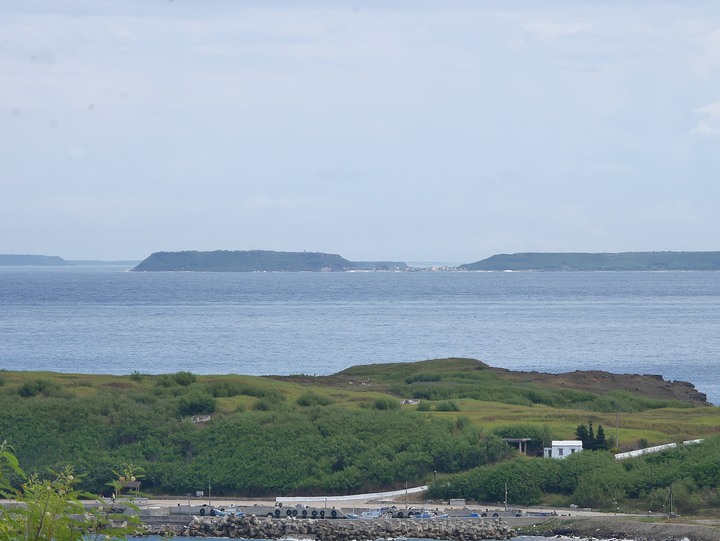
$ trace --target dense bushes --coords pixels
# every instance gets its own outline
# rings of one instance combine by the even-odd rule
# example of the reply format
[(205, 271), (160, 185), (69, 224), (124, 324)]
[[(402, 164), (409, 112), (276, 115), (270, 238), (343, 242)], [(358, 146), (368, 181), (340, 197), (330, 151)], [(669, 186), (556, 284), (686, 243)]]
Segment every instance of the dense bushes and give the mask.
[[(716, 439), (696, 448), (684, 448), (631, 461), (615, 462), (607, 452), (580, 453), (561, 461), (517, 457), (501, 437), (531, 438), (531, 449), (538, 450), (553, 438), (550, 427), (537, 424), (495, 424), (491, 434), (479, 431), (475, 403), (460, 397), (471, 389), (486, 396), (504, 392), (505, 399), (566, 404), (576, 399), (586, 404), (606, 398), (586, 400), (588, 394), (559, 389), (547, 391), (498, 383), (496, 375), (485, 370), (470, 370), (450, 375), (431, 369), (427, 373), (405, 374), (385, 384), (367, 384), (363, 378), (340, 379), (337, 388), (324, 379), (309, 388), (305, 376), (292, 381), (240, 376), (196, 376), (187, 372), (158, 376), (137, 373), (127, 377), (51, 375), (25, 377), (10, 373), (0, 391), (0, 440), (10, 441), (28, 470), (37, 471), (73, 464), (82, 479), (82, 488), (94, 492), (106, 491), (114, 467), (131, 462), (146, 470), (143, 488), (150, 492), (182, 494), (206, 488), (209, 479), (215, 494), (252, 496), (354, 492), (403, 487), (407, 483), (424, 483), (438, 475), (431, 492), (436, 498), (462, 497), (497, 503), (503, 499), (506, 481), (510, 500), (516, 504), (547, 502), (605, 507), (612, 501), (657, 511), (671, 485), (678, 496), (678, 511), (720, 504), (720, 446)], [(437, 400), (422, 400), (416, 407), (402, 406), (400, 398), (385, 393), (393, 384), (401, 396), (411, 389), (434, 389)], [(572, 427), (589, 416), (565, 410)], [(638, 407), (643, 399), (624, 403), (623, 408)]]
[(504, 498), (505, 483), (507, 483), (509, 501), (516, 505), (530, 505), (551, 500), (555, 503), (566, 505), (573, 503), (582, 507), (610, 509), (620, 506), (632, 510), (639, 508), (658, 512), (669, 511), (669, 495), (672, 488), (675, 511), (691, 513), (719, 503), (718, 491), (720, 484), (720, 438), (713, 438), (700, 445), (678, 448), (633, 459), (619, 461), (609, 452), (588, 452), (576, 453), (563, 460), (541, 459), (518, 457), (501, 463), (481, 467), (436, 481), (430, 485), (430, 497), (446, 499), (459, 497), (486, 502), (497, 502)]
[[(82, 488), (97, 493), (105, 491), (114, 467), (131, 462), (145, 469), (144, 490), (181, 494), (205, 488), (210, 479), (215, 494), (273, 495), (287, 493), (325, 493), (398, 488), (406, 483), (424, 483), (436, 473), (455, 473), (503, 458), (511, 451), (497, 436), (481, 433), (465, 419), (440, 419), (400, 408), (398, 398), (380, 397), (367, 401), (369, 408), (340, 408), (324, 395), (314, 391), (301, 394), (295, 401), (288, 401), (278, 389), (244, 384), (238, 380), (216, 381), (182, 375), (129, 377), (123, 381), (114, 380), (78, 394), (33, 392), (18, 400), (19, 386), (0, 387), (0, 438), (9, 440), (30, 472), (72, 464), (82, 476)], [(230, 413), (214, 416), (209, 422), (193, 424), (188, 417), (215, 412), (224, 395), (245, 400)], [(37, 389), (50, 389), (53, 385), (40, 385)]]
[(308, 407), (317, 405), (326, 406), (332, 403), (332, 401), (329, 397), (311, 391), (307, 391), (298, 398), (296, 402), (299, 406)]

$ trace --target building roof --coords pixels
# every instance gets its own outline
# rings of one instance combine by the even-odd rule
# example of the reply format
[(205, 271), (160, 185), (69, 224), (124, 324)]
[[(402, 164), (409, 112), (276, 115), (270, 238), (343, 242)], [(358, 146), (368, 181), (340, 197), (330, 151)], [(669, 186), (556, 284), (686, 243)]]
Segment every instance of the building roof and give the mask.
[(552, 442), (552, 446), (555, 447), (573, 447), (578, 446), (582, 447), (582, 441), (580, 440), (553, 440)]

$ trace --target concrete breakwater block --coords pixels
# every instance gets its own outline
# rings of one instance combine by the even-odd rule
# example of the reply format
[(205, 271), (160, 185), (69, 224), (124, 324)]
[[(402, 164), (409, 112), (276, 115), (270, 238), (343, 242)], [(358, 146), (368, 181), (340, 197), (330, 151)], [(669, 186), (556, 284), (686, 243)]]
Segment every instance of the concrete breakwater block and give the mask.
[[(290, 537), (310, 538), (319, 541), (373, 541), (381, 539), (406, 537), (460, 541), (476, 541), (484, 539), (509, 539), (516, 536), (516, 532), (505, 523), (499, 520), (465, 519), (428, 519), (333, 520), (288, 518), (274, 519), (253, 516), (239, 517), (227, 516), (225, 517), (194, 517), (190, 524), (178, 531), (171, 532), (180, 535), (194, 537), (215, 537), (265, 539), (276, 539)], [(157, 528), (158, 533), (164, 531), (162, 526)]]

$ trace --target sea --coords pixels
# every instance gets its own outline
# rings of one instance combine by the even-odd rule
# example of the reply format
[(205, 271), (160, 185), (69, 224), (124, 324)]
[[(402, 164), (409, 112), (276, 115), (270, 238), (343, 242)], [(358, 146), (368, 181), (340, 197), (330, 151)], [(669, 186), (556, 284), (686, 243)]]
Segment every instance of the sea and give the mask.
[(0, 369), (114, 374), (192, 372), (197, 374), (328, 375), (357, 364), (409, 362), (446, 357), (471, 357), (500, 368), (553, 373), (594, 369), (620, 373), (654, 374), (691, 382), (715, 404), (720, 402), (720, 272), (354, 272), (332, 273), (298, 272), (215, 273), (191, 272), (129, 273), (127, 266), (83, 265), (63, 267), (0, 267)]

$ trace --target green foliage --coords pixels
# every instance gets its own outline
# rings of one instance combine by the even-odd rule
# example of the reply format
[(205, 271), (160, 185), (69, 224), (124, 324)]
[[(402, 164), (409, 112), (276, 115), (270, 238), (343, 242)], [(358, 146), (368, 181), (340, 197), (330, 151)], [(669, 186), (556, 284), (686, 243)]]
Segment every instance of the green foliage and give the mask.
[(541, 501), (574, 503), (582, 507), (614, 510), (623, 505), (632, 509), (640, 508), (660, 512), (670, 513), (669, 494), (673, 495), (674, 511), (680, 513), (693, 513), (706, 507), (718, 507), (717, 490), (720, 486), (720, 438), (714, 437), (698, 445), (686, 446), (622, 461), (615, 460), (610, 452), (587, 452), (575, 453), (563, 460), (517, 458), (507, 461), (488, 465), (446, 477), (431, 484), (429, 497), (444, 499), (462, 497), (487, 502), (499, 501), (504, 482), (508, 481), (509, 498), (512, 503), (524, 505), (535, 504)]
[(441, 402), (437, 403), (435, 407), (436, 411), (447, 412), (455, 412), (460, 411), (460, 407), (458, 403), (454, 401), (450, 400), (446, 400)]
[[(0, 496), (15, 499), (19, 505), (15, 506), (0, 507), (0, 541), (77, 541), (93, 539), (118, 540), (125, 539), (139, 524), (137, 517), (123, 515), (124, 525), (118, 526), (110, 520), (120, 518), (99, 508), (86, 510), (79, 498), (90, 496), (82, 493), (75, 488), (78, 480), (72, 468), (67, 467), (57, 474), (53, 472), (46, 479), (35, 474), (26, 477), (17, 459), (4, 442), (0, 447)], [(11, 488), (7, 478), (9, 472), (22, 477), (24, 481), (20, 489), (15, 490)]]
[(595, 433), (591, 420), (587, 425), (578, 425), (575, 432), (577, 438), (582, 441), (583, 447), (584, 450), (599, 451), (597, 450), (606, 451), (610, 449), (610, 444), (606, 439), (605, 432), (602, 425), (598, 425), (597, 433)]
[(143, 378), (142, 374), (138, 371), (136, 370), (135, 372), (134, 370), (130, 376), (130, 378), (131, 380), (137, 382), (141, 382)]
[(558, 466), (555, 461), (531, 459), (527, 457), (520, 456), (507, 461), (493, 465), (474, 469), (469, 472), (434, 482), (430, 485), (429, 494), (430, 498), (440, 498), (445, 499), (459, 497), (484, 502), (499, 502), (504, 500), (506, 483), (508, 491), (508, 501), (518, 505), (532, 505), (539, 502), (544, 492), (556, 482)]
[[(537, 448), (554, 437), (549, 428), (540, 424), (511, 424), (503, 420), (503, 408), (514, 410), (511, 418), (524, 409), (491, 406), (500, 412), (491, 434), (480, 430), (477, 404), (463, 398), (463, 416), (453, 413), (462, 393), (505, 394), (532, 405), (536, 399), (568, 405), (574, 399), (585, 405), (594, 394), (511, 385), (481, 362), (452, 358), (442, 362), (452, 369), (442, 370), (440, 361), (374, 367), (389, 383), (363, 377), (363, 369), (344, 378), (319, 378), (313, 388), (305, 375), (298, 384), (291, 378), (253, 378), (241, 376), (145, 375), (141, 378), (113, 377), (62, 378), (51, 375), (33, 376), (3, 375), (8, 383), (0, 389), (0, 436), (12, 441), (22, 464), (32, 476), (68, 463), (74, 464), (79, 489), (94, 493), (107, 492), (107, 481), (118, 478), (111, 468), (118, 464), (133, 464), (145, 470), (144, 490), (177, 495), (204, 488), (211, 478), (215, 494), (253, 496), (374, 491), (411, 483), (425, 483), (436, 472), (464, 497), (496, 497), (499, 476), (491, 483), (493, 493), (478, 489), (479, 465), (491, 472), (516, 453), (499, 437), (531, 437)], [(703, 504), (710, 503), (720, 483), (720, 451), (699, 455), (696, 449), (679, 449), (650, 463), (651, 457), (618, 463), (603, 464), (609, 453), (579, 453), (590, 456), (559, 461), (536, 461), (539, 479), (512, 460), (499, 471), (522, 486), (526, 496), (516, 496), (524, 502), (553, 498), (570, 503), (582, 497), (597, 503), (610, 494), (631, 501), (648, 501), (680, 480), (691, 479), (688, 497), (698, 494)], [(421, 401), (417, 408), (400, 408), (400, 397), (386, 394), (393, 383), (402, 397), (417, 386), (430, 386), (444, 399)], [(587, 416), (586, 412), (563, 411), (565, 431)], [(577, 488), (593, 477), (595, 468), (605, 467), (614, 477)], [(213, 413), (211, 423), (189, 423), (187, 416)], [(24, 481), (12, 470), (5, 478), (16, 488)], [(18, 388), (27, 382), (33, 395), (19, 400)], [(542, 422), (558, 412), (537, 408)], [(701, 411), (692, 419), (715, 419)], [(436, 415), (437, 405), (451, 413)], [(369, 381), (369, 385), (355, 385), (356, 380)], [(683, 412), (669, 412), (680, 419)]]
[[(468, 359), (449, 359), (414, 363), (389, 364), (384, 368), (353, 367), (341, 373), (356, 377), (371, 373), (376, 380), (387, 381), (391, 393), (403, 397), (426, 401), (439, 401), (468, 399), (526, 406), (541, 404), (549, 407), (602, 412), (635, 412), (666, 407), (689, 408), (691, 404), (673, 400), (654, 399), (620, 390), (616, 390), (601, 395), (591, 392), (559, 387), (542, 387), (529, 382), (513, 379), (509, 375), (490, 369), (481, 362)], [(442, 372), (443, 361), (452, 367)]]
[(441, 381), (443, 377), (441, 374), (433, 373), (418, 373), (408, 377), (405, 379), (405, 383), (409, 385), (416, 382), (436, 382)]
[[(340, 407), (326, 401), (322, 392), (302, 393), (290, 403), (277, 387), (237, 384), (227, 386), (207, 384), (200, 379), (187, 386), (178, 385), (173, 377), (145, 376), (141, 382), (130, 386), (103, 384), (101, 392), (68, 398), (40, 396), (30, 400), (18, 400), (14, 389), (0, 390), (0, 434), (14, 440), (19, 455), (32, 473), (61, 461), (74, 464), (76, 472), (81, 475), (80, 488), (93, 493), (107, 492), (107, 482), (118, 477), (112, 470), (114, 464), (134, 464), (144, 469), (148, 487), (161, 493), (182, 494), (202, 488), (212, 479), (214, 493), (254, 496), (289, 493), (344, 493), (348, 491), (371, 491), (400, 484), (424, 482), (435, 473), (455, 473), (505, 457), (510, 451), (497, 437), (480, 433), (467, 419), (447, 420), (400, 408), (399, 399), (385, 396), (369, 402), (370, 409)], [(218, 395), (241, 392), (257, 396), (254, 407), (245, 409), (233, 405), (217, 414), (219, 402), (232, 399), (213, 396), (211, 389)], [(212, 412), (216, 412), (211, 423), (195, 424), (182, 421), (185, 416)]]
[(182, 395), (177, 398), (177, 406), (179, 415), (184, 416), (188, 416), (204, 414), (210, 414), (214, 412), (216, 408), (216, 402), (215, 398), (205, 391), (198, 389), (191, 389), (190, 391)]
[(431, 410), (431, 402), (427, 401), (419, 401), (417, 407), (417, 411), (424, 412), (432, 411)]
[(234, 381), (223, 379), (225, 380), (216, 381), (206, 386), (207, 391), (215, 398), (224, 397), (232, 397), (244, 394), (242, 385)]
[(53, 382), (45, 379), (35, 379), (35, 380), (23, 382), (18, 389), (18, 393), (21, 397), (26, 398), (34, 397), (40, 395), (48, 397), (51, 396), (57, 396), (63, 393), (61, 388)]
[(162, 375), (158, 376), (154, 379), (155, 387), (168, 388), (175, 386), (177, 383), (175, 379), (171, 375), (167, 374)]
[(393, 398), (382, 396), (377, 398), (371, 402), (367, 402), (363, 404), (363, 407), (369, 408), (373, 408), (377, 410), (395, 410), (400, 409), (400, 402)]
[(277, 403), (274, 401), (267, 398), (263, 398), (257, 401), (256, 401), (252, 408), (256, 411), (268, 411), (272, 410)]
[(331, 404), (333, 402), (328, 396), (319, 394), (312, 391), (307, 391), (298, 398), (296, 402), (299, 406), (305, 407), (316, 406), (326, 406)]
[(186, 371), (179, 371), (173, 375), (173, 378), (178, 385), (184, 386), (188, 386), (196, 382), (196, 376), (190, 372)]
[(125, 490), (132, 492), (133, 488), (136, 494), (138, 493), (138, 489), (134, 489), (132, 483), (138, 482), (144, 478), (144, 469), (132, 463), (127, 464), (123, 464), (120, 471), (112, 470), (114, 476), (113, 480), (107, 483), (113, 490), (113, 498), (122, 497)]

